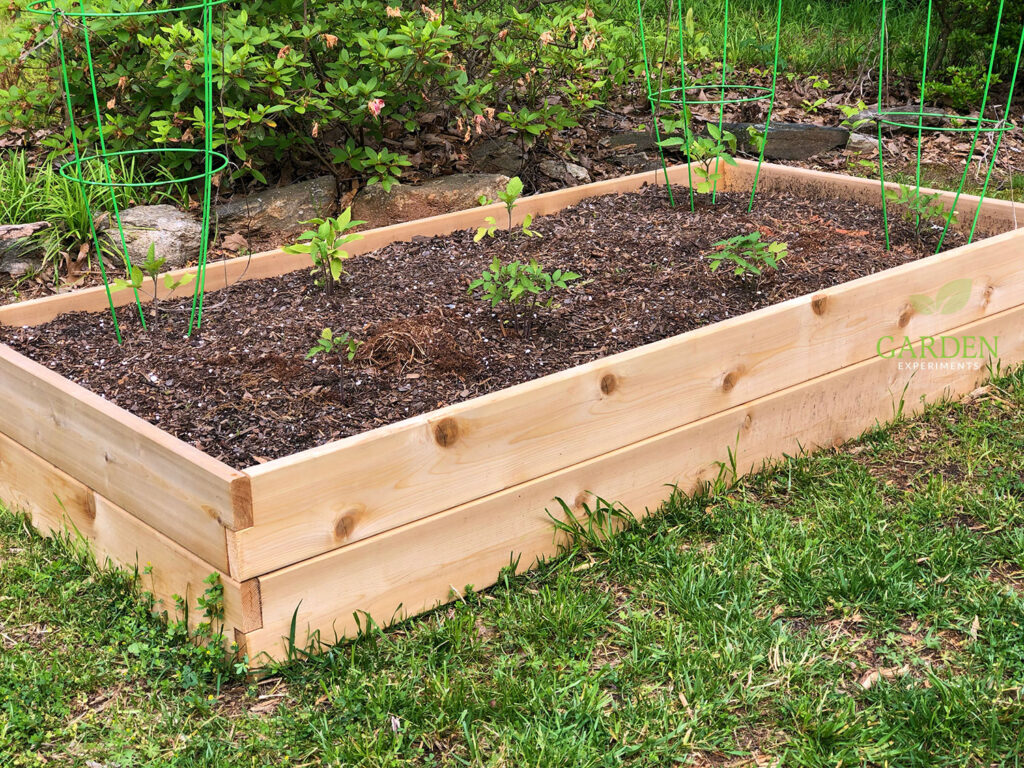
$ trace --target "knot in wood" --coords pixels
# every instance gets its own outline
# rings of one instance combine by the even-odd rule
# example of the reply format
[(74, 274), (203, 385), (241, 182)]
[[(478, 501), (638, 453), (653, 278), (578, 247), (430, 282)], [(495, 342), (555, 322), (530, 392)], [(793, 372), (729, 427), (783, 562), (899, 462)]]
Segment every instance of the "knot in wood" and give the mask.
[(434, 425), (434, 438), (436, 443), (442, 447), (448, 447), (454, 444), (458, 439), (460, 432), (458, 424), (455, 419), (449, 417), (441, 420)]
[(357, 520), (355, 515), (351, 512), (345, 512), (337, 521), (334, 528), (334, 535), (336, 540), (340, 542), (346, 542), (354, 535)]
[(903, 308), (898, 320), (898, 326), (901, 328), (905, 328), (914, 314), (914, 309), (912, 305), (908, 303)]
[(982, 308), (987, 308), (991, 301), (991, 298), (994, 292), (995, 287), (989, 284), (985, 289), (982, 295), (982, 300), (981, 304)]

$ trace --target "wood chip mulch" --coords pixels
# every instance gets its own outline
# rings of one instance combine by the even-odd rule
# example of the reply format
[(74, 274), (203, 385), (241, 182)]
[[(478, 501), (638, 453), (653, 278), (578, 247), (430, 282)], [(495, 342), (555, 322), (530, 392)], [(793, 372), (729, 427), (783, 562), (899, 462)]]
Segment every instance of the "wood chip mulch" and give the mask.
[[(922, 245), (907, 222), (894, 223), (892, 251), (883, 250), (880, 211), (870, 206), (836, 200), (812, 201), (786, 194), (762, 195), (748, 214), (746, 195), (720, 194), (717, 206), (701, 200), (696, 211), (668, 205), (663, 187), (591, 199), (533, 223), (541, 238), (506, 232), (474, 244), (472, 231), (395, 245), (350, 260), (343, 289), (327, 298), (306, 271), (234, 285), (209, 295), (201, 338), (184, 339), (188, 302), (162, 303), (158, 318), (147, 308), (150, 331), (142, 331), (136, 315), (120, 310), (126, 343), (116, 346), (108, 315), (67, 314), (42, 327), (0, 330), (0, 341), (235, 467), (244, 467), (374, 428), (911, 261), (933, 252), (936, 234), (926, 233)], [(467, 286), (495, 256), (538, 260), (548, 269), (567, 268), (584, 276), (537, 320), (531, 338), (519, 338), (501, 323), (502, 314), (467, 294)], [(716, 241), (757, 230), (767, 239), (787, 242), (790, 254), (777, 272), (739, 278), (724, 269), (711, 273), (707, 257)], [(326, 326), (364, 342), (354, 362), (303, 358)], [(953, 233), (945, 244), (951, 248), (964, 241)]]

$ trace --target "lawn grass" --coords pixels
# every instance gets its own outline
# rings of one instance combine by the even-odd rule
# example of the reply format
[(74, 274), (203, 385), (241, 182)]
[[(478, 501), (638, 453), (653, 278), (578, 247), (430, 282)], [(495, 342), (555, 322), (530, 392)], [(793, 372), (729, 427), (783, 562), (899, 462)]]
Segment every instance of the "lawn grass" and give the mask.
[(961, 403), (933, 407), (922, 418), (879, 430), (842, 449), (803, 458), (693, 500), (674, 498), (661, 513), (603, 543), (582, 538), (571, 551), (526, 575), (507, 575), (497, 587), (386, 631), (375, 630), (305, 662), (274, 666), (250, 683), (149, 616), (124, 575), (97, 572), (72, 546), (39, 538), (14, 514), (0, 513), (0, 765), (199, 766), (308, 765), (636, 766), (697, 765), (1016, 765), (1024, 748), (1024, 378), (1019, 370)]
[[(879, 42), (880, 4), (868, 0), (783, 0), (780, 45), (780, 68), (794, 72), (824, 75), (841, 73), (856, 74), (877, 59)], [(729, 7), (728, 61), (740, 67), (770, 67), (774, 43), (777, 0), (731, 0)], [(926, 6), (920, 2), (889, 3), (887, 20), (892, 49), (889, 54), (893, 75), (916, 74), (920, 68), (920, 55), (926, 19)], [(683, 0), (683, 12), (692, 9), (695, 26), (704, 35), (700, 42), (710, 47), (714, 60), (720, 60), (725, 20), (722, 0)], [(637, 27), (637, 0), (607, 0), (609, 9), (602, 14), (615, 18), (624, 26)], [(666, 12), (666, 0), (642, 0), (646, 22), (654, 31), (663, 29)]]

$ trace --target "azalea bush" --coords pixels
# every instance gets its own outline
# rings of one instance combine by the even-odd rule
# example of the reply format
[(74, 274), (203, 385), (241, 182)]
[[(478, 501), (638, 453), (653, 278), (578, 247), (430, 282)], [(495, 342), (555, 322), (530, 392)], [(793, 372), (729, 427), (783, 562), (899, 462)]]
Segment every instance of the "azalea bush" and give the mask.
[[(499, 13), (442, 6), (388, 4), (370, 0), (253, 0), (244, 4), (219, 6), (214, 10), (215, 148), (231, 157), (230, 177), (217, 182), (245, 179), (265, 183), (278, 175), (293, 176), (328, 171), (345, 178), (390, 186), (403, 170), (424, 162), (423, 150), (457, 160), (473, 137), (492, 132), (514, 132), (526, 148), (577, 122), (583, 112), (600, 103), (610, 72), (625, 61), (621, 54), (607, 55), (603, 46), (610, 27), (583, 4), (561, 3), (522, 14), (511, 7)], [(199, 11), (95, 20), (89, 26), (109, 149), (201, 145), (204, 128), (202, 112), (203, 56)], [(0, 55), (10, 64), (0, 78), (0, 131), (47, 128), (56, 132), (46, 140), (55, 151), (65, 151), (71, 143), (59, 90), (59, 65), (47, 18), (22, 14), (0, 37)], [(95, 139), (89, 90), (73, 73), (73, 106), (86, 140)], [(84, 64), (81, 33), (76, 24), (64, 29), (65, 46), (74, 69)], [(126, 11), (155, 7), (146, 0), (109, 0), (109, 7)]]

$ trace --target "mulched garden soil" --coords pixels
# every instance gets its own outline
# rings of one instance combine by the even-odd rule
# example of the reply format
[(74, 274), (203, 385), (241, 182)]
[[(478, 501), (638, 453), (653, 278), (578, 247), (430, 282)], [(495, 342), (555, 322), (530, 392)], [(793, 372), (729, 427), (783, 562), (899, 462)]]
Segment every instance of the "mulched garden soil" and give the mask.
[[(786, 194), (761, 195), (749, 214), (746, 195), (720, 194), (717, 206), (702, 201), (696, 212), (668, 206), (663, 188), (653, 187), (634, 193), (593, 198), (533, 223), (542, 238), (504, 232), (475, 244), (472, 231), (391, 246), (349, 260), (342, 290), (327, 297), (305, 270), (270, 279), (240, 283), (209, 296), (201, 338), (183, 339), (188, 301), (166, 303), (144, 332), (135, 314), (121, 310), (125, 344), (116, 346), (109, 319), (101, 314), (71, 313), (40, 327), (0, 330), (1, 341), (238, 469), (335, 440), (905, 263), (932, 253), (937, 238), (931, 231), (920, 245), (909, 222), (893, 221), (893, 251), (882, 248), (880, 211), (872, 207), (838, 200), (812, 201)], [(504, 260), (536, 258), (547, 270), (569, 269), (582, 275), (551, 309), (539, 312), (530, 338), (521, 338), (502, 322), (508, 315), (467, 294), (467, 286), (496, 255)], [(788, 242), (789, 254), (777, 272), (738, 277), (725, 267), (712, 273), (708, 259), (716, 241), (757, 230), (765, 240)], [(334, 355), (303, 359), (325, 326), (364, 341), (353, 363)], [(962, 237), (952, 232), (946, 246), (962, 245)]]

